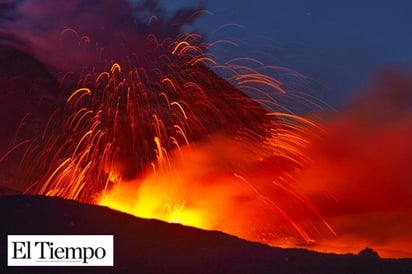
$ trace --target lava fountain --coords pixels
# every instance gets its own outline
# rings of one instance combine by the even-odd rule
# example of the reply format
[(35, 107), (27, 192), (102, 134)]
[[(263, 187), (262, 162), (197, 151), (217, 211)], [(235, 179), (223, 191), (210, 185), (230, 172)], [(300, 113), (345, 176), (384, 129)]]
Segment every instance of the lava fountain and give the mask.
[[(98, 5), (72, 1), (60, 7), (66, 11), (81, 13), (77, 17), (67, 16), (67, 22), (45, 33), (33, 35), (26, 28), (27, 24), (12, 21), (2, 25), (1, 32), (7, 39), (2, 43), (29, 53), (59, 72), (61, 87), (71, 87), (71, 92), (61, 94), (65, 102), (54, 111), (40, 134), (20, 144), (28, 146), (21, 158), (19, 179), (29, 186), (25, 192), (54, 196), (107, 206), (145, 218), (154, 218), (211, 230), (219, 230), (247, 239), (282, 246), (304, 246), (319, 250), (339, 252), (355, 251), (362, 247), (345, 247), (334, 225), (328, 222), (329, 212), (324, 202), (331, 206), (329, 187), (314, 181), (311, 171), (313, 160), (308, 153), (326, 133), (325, 128), (284, 108), (275, 98), (289, 95), (280, 82), (255, 65), (264, 65), (249, 58), (236, 58), (221, 65), (213, 56), (211, 48), (227, 40), (207, 45), (199, 34), (182, 32), (180, 28), (193, 20), (202, 10), (182, 10), (166, 21), (160, 17), (151, 16), (145, 21), (132, 14), (132, 9), (127, 2), (108, 1), (101, 12)], [(16, 9), (31, 20), (45, 20), (57, 14), (39, 8), (37, 1), (24, 1)], [(150, 1), (139, 6), (141, 13), (152, 13), (157, 10)], [(253, 91), (259, 99), (246, 96), (241, 90)], [(99, 24), (85, 24), (85, 18), (92, 18)], [(29, 41), (30, 47), (22, 46), (21, 41)], [(117, 23), (108, 24), (106, 15)], [(7, 11), (16, 8), (11, 5), (3, 9)], [(53, 0), (47, 4), (56, 7)], [(245, 66), (251, 61), (255, 66)], [(44, 43), (50, 39), (56, 43)], [(62, 63), (61, 56), (67, 56)]]
[[(203, 52), (205, 47), (197, 34), (179, 35), (175, 40), (160, 41), (153, 35), (148, 35), (145, 57), (151, 56), (148, 66), (137, 56), (126, 61), (114, 63), (108, 70), (96, 73), (88, 72), (81, 81), (81, 85), (67, 97), (65, 108), (56, 110), (41, 136), (32, 143), (24, 157), (23, 166), (28, 172), (30, 180), (40, 174), (28, 191), (44, 195), (59, 196), (84, 202), (97, 203), (135, 214), (140, 217), (155, 218), (210, 229), (218, 229), (250, 239), (269, 241), (280, 239), (292, 242), (312, 242), (312, 229), (306, 220), (318, 219), (332, 232), (315, 208), (291, 183), (290, 173), (302, 166), (307, 158), (299, 151), (307, 142), (302, 133), (314, 123), (294, 115), (284, 113), (266, 112), (259, 102), (244, 95), (235, 87), (215, 74), (205, 63), (217, 63)], [(228, 67), (238, 84), (257, 89), (264, 87), (283, 93), (279, 81), (246, 67), (233, 65)]]

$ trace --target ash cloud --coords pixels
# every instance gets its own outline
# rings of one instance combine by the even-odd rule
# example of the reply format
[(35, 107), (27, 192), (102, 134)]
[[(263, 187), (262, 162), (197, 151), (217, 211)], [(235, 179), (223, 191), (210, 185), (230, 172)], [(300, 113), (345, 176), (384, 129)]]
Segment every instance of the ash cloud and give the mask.
[(140, 1), (136, 4), (125, 0), (84, 1), (76, 0), (67, 1), (61, 0), (30, 0), (14, 1), (10, 0), (0, 4), (0, 44), (17, 49), (33, 56), (41, 62), (64, 72), (71, 71), (77, 72), (89, 68), (91, 64), (96, 65), (103, 60), (110, 62), (125, 58), (132, 53), (136, 55), (144, 55), (147, 48), (146, 37), (153, 32), (159, 40), (169, 37), (174, 37), (180, 33), (180, 28), (196, 19), (195, 9), (180, 9), (173, 15), (167, 16), (156, 1)]

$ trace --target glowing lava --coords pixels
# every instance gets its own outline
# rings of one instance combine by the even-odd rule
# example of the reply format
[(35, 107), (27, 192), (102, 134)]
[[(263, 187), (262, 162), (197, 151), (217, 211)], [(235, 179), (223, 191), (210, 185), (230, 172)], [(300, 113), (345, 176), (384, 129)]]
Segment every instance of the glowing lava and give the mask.
[[(217, 135), (210, 141), (181, 148), (172, 152), (167, 167), (161, 171), (150, 170), (139, 180), (122, 182), (114, 185), (113, 189), (103, 194), (98, 203), (142, 217), (160, 219), (169, 222), (175, 222), (211, 230), (220, 230), (243, 238), (271, 243), (312, 243), (313, 229), (307, 224), (311, 221), (322, 221), (321, 217), (310, 203), (294, 189), (287, 176), (297, 167), (281, 156), (274, 156), (269, 147), (236, 140), (236, 136), (227, 136)], [(324, 221), (325, 230), (330, 229)]]
[(311, 243), (322, 233), (334, 233), (313, 204), (294, 186), (293, 174), (309, 160), (302, 152), (309, 142), (304, 136), (306, 131), (317, 128), (314, 123), (290, 113), (268, 112), (260, 104), (276, 106), (277, 102), (270, 96), (261, 101), (252, 99), (241, 93), (234, 85), (255, 90), (261, 93), (272, 91), (285, 94), (279, 81), (253, 68), (238, 64), (240, 59), (213, 68), (230, 74), (233, 85), (215, 74), (204, 63), (217, 64), (204, 51), (205, 45), (197, 34), (184, 34), (173, 40), (167, 39), (161, 43), (151, 34), (147, 39), (148, 46), (144, 57), (151, 56), (152, 61), (142, 67), (143, 57), (136, 55), (126, 61), (113, 63), (108, 71), (88, 72), (77, 89), (68, 96), (65, 108), (55, 111), (42, 135), (33, 142), (24, 157), (25, 169), (29, 171), (27, 179), (32, 180), (30, 191), (43, 195), (50, 195), (105, 205), (143, 217), (160, 219), (170, 222), (177, 222), (202, 228), (220, 230), (246, 238), (271, 243)]

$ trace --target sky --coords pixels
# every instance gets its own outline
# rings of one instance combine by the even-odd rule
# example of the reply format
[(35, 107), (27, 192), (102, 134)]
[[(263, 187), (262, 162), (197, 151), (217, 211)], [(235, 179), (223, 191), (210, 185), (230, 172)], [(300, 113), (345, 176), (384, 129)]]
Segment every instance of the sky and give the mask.
[[(253, 57), (256, 52), (265, 51), (264, 62), (270, 65), (280, 65), (301, 73), (309, 79), (311, 88), (307, 91), (334, 107), (338, 108), (348, 103), (359, 89), (365, 86), (376, 71), (385, 68), (392, 68), (412, 64), (412, 20), (410, 16), (412, 2), (400, 0), (393, 1), (383, 0), (368, 1), (350, 0), (343, 1), (309, 0), (282, 0), (270, 1), (260, 0), (248, 1), (226, 0), (202, 1), (211, 14), (206, 14), (197, 21), (195, 28), (203, 32), (209, 41), (225, 38), (234, 41), (243, 41), (249, 47), (240, 49), (240, 55)], [(164, 5), (170, 10), (192, 5), (197, 5), (200, 1), (190, 0), (163, 0)], [(237, 24), (243, 27), (227, 27), (216, 36), (215, 30), (225, 24)]]

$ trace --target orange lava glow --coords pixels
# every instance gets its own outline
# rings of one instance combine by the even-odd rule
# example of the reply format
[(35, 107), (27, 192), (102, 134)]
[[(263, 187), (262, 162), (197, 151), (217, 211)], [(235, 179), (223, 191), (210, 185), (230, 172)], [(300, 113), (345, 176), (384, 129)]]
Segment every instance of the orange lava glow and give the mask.
[[(303, 121), (310, 130), (305, 132), (305, 144), (297, 154), (311, 158), (306, 164), (298, 167), (290, 163), (287, 156), (279, 152), (277, 158), (263, 146), (257, 143), (239, 142), (235, 136), (218, 135), (203, 143), (195, 143), (172, 152), (159, 169), (151, 168), (138, 181), (116, 183), (113, 188), (102, 194), (98, 203), (141, 217), (158, 219), (205, 229), (223, 231), (241, 238), (284, 247), (302, 247), (323, 252), (344, 253), (356, 253), (367, 247), (372, 247), (381, 257), (412, 257), (412, 237), (410, 232), (412, 227), (411, 181), (412, 175), (405, 159), (411, 159), (412, 149), (408, 140), (412, 138), (410, 109), (399, 105), (410, 94), (403, 89), (394, 92), (391, 85), (381, 87), (370, 97), (363, 98), (346, 111), (328, 118), (322, 127)], [(374, 112), (389, 101), (398, 106), (380, 115), (379, 123), (374, 122), (377, 117)], [(277, 136), (277, 140), (285, 151), (290, 150), (286, 142), (291, 136), (283, 138)], [(267, 144), (274, 145), (274, 140), (267, 140)], [(402, 86), (402, 79), (397, 79), (398, 84)]]
[(220, 230), (247, 239), (275, 244), (306, 244), (315, 241), (312, 237), (314, 230), (312, 226), (316, 226), (317, 232), (334, 233), (312, 204), (294, 188), (287, 178), (296, 167), (285, 157), (279, 155), (274, 157), (267, 147), (258, 144), (239, 141), (234, 136), (216, 135), (209, 141), (192, 144), (172, 151), (168, 157), (160, 161), (160, 165), (148, 169), (141, 178), (130, 181), (115, 181), (112, 188), (103, 192), (97, 204), (103, 205), (144, 218), (152, 218), (196, 227), (209, 230)]

